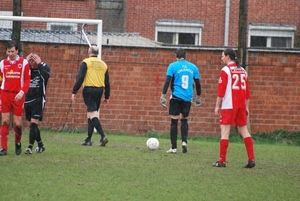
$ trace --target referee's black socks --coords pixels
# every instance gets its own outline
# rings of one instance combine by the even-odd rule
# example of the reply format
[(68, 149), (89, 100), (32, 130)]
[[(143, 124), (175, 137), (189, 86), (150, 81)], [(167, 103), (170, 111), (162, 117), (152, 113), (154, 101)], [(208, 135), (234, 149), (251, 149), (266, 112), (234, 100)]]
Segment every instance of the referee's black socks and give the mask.
[(94, 128), (93, 124), (92, 123), (91, 119), (88, 119), (88, 132), (87, 139), (85, 140), (90, 141), (91, 141), (92, 136)]
[(90, 121), (92, 121), (92, 125), (96, 128), (97, 132), (101, 135), (102, 138), (105, 136), (101, 125), (99, 119), (100, 118), (95, 117)]

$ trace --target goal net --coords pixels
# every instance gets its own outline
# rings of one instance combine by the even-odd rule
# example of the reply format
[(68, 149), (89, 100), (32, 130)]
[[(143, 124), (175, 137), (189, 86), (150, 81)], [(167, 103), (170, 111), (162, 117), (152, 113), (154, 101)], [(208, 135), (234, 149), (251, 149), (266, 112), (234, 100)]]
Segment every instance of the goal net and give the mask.
[[(97, 44), (101, 49), (102, 37), (102, 20), (84, 19), (53, 18), (31, 17), (7, 16), (0, 16), (1, 40), (10, 40), (14, 34), (20, 34), (22, 43), (23, 42), (54, 43), (61, 44)], [(20, 32), (13, 30), (13, 22), (21, 22), (21, 30)]]

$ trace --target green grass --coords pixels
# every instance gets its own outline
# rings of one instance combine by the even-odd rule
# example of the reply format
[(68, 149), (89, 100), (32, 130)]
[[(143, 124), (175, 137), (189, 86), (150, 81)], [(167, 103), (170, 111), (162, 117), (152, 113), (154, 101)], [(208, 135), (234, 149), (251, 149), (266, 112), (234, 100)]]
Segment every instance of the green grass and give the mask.
[[(219, 143), (216, 141), (211, 141), (203, 139), (191, 139), (188, 143), (188, 154), (181, 153), (181, 147), (177, 154), (167, 154), (166, 151), (170, 145), (169, 138), (157, 136), (160, 142), (159, 150), (153, 151), (147, 150), (145, 143), (149, 136), (117, 135), (108, 134), (109, 142), (105, 148), (99, 146), (99, 136), (94, 133), (93, 140), (94, 144), (90, 147), (80, 146), (80, 142), (85, 138), (86, 134), (82, 132), (73, 133), (48, 131), (42, 131), (42, 137), (47, 150), (41, 154), (26, 155), (23, 153), (19, 156), (14, 155), (13, 135), (10, 134), (8, 155), (0, 157), (1, 180), (0, 195), (0, 200), (12, 200), (33, 201), (37, 200), (58, 201), (94, 200), (109, 201), (146, 201), (150, 200), (165, 201), (175, 201), (220, 200), (224, 201), (233, 200), (282, 201), (299, 200), (300, 194), (300, 154), (298, 146), (290, 146), (283, 144), (265, 144), (261, 143), (255, 144), (256, 161), (257, 165), (254, 169), (243, 169), (247, 159), (244, 144), (238, 140), (230, 144), (228, 151), (228, 162), (226, 168), (215, 168), (210, 165), (218, 159)], [(23, 138), (23, 151), (26, 147), (29, 133), (25, 131)]]

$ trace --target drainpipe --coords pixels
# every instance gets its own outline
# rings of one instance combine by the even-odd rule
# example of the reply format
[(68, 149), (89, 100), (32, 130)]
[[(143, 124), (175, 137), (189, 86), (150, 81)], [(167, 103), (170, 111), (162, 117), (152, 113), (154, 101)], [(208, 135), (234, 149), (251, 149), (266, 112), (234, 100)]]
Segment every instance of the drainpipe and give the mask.
[(229, 25), (230, 9), (230, 0), (226, 0), (225, 11), (225, 23), (224, 38), (224, 46), (228, 46), (229, 32)]

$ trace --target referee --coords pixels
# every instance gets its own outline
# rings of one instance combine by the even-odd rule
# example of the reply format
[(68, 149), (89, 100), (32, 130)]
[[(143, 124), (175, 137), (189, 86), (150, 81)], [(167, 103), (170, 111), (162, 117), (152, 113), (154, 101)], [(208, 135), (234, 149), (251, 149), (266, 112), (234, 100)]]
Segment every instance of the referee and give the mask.
[(98, 58), (99, 49), (96, 45), (92, 45), (88, 50), (89, 58), (84, 59), (80, 67), (74, 87), (73, 87), (71, 99), (74, 104), (76, 94), (83, 84), (83, 98), (84, 102), (87, 107), (88, 129), (88, 134), (85, 140), (80, 145), (91, 146), (92, 144), (91, 140), (94, 129), (94, 127), (101, 136), (100, 142), (100, 146), (104, 147), (108, 142), (108, 140), (104, 133), (101, 125), (99, 119), (99, 115), (98, 111), (100, 107), (101, 99), (104, 92), (104, 99), (103, 103), (105, 107), (108, 104), (110, 95), (110, 86), (108, 68), (105, 62)]

